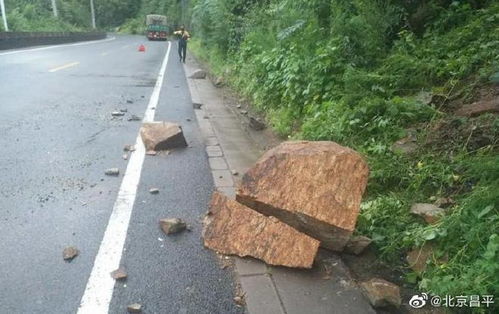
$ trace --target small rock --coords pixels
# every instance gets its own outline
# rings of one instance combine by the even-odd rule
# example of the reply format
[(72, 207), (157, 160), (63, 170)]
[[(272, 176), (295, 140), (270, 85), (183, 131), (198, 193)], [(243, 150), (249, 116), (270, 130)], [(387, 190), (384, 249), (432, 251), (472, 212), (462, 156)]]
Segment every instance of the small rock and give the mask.
[(152, 150), (149, 151), (148, 152), (147, 150), (146, 155), (151, 156), (156, 156), (157, 154), (157, 152)]
[(63, 259), (67, 261), (71, 261), (73, 259), (78, 255), (79, 255), (79, 251), (76, 247), (72, 246), (68, 247), (66, 247), (63, 251)]
[(239, 109), (242, 107), (239, 103), (236, 107)]
[(133, 102), (133, 100), (127, 100), (126, 102), (130, 104), (134, 103)]
[(241, 307), (245, 306), (246, 302), (245, 301), (244, 296), (237, 296), (233, 298), (234, 301), (237, 306)]
[(203, 104), (199, 103), (193, 102), (193, 108), (196, 109), (201, 109), (202, 105)]
[(124, 268), (121, 267), (116, 270), (115, 270), (110, 274), (113, 279), (118, 280), (123, 280), (127, 278), (127, 273)]
[(186, 121), (190, 122), (192, 120), (190, 118), (186, 118)]
[(113, 117), (114, 116), (115, 117), (124, 116), (125, 113), (120, 111), (115, 111), (111, 113)]
[(371, 243), (372, 239), (369, 238), (364, 236), (354, 236), (350, 238), (350, 239), (347, 243), (344, 250), (348, 253), (358, 255), (364, 251)]
[(123, 150), (127, 152), (131, 152), (135, 151), (135, 149), (134, 145), (126, 144), (128, 145), (125, 145)]
[(196, 70), (189, 76), (189, 78), (194, 79), (205, 79), (207, 75), (206, 72), (200, 69)]
[(233, 170), (232, 173), (232, 175), (236, 176), (239, 175), (239, 172), (235, 170)]
[(127, 109), (125, 108), (121, 109), (120, 108), (120, 112), (126, 113), (127, 111)]
[(425, 91), (420, 91), (416, 96), (416, 100), (417, 100), (423, 104), (428, 105), (432, 102), (433, 95), (431, 92)]
[(123, 154), (122, 157), (124, 160), (128, 160), (128, 154)]
[(434, 202), (435, 206), (443, 208), (451, 206), (455, 204), (455, 202), (452, 198), (448, 197), (441, 197), (443, 198), (439, 198)]
[(185, 222), (178, 218), (174, 218), (172, 219), (161, 219), (159, 223), (162, 230), (166, 235), (178, 233), (185, 230), (187, 226)]
[(203, 116), (204, 119), (209, 119), (209, 116), (205, 116), (207, 115)]
[(140, 304), (136, 303), (128, 305), (127, 310), (130, 313), (140, 313), (142, 309), (142, 306)]
[(439, 263), (444, 263), (447, 259), (447, 257), (437, 257), (434, 252), (436, 247), (430, 242), (426, 242), (423, 246), (419, 248), (415, 248), (407, 254), (406, 260), (409, 266), (415, 273), (420, 274), (426, 271), (429, 262), (432, 261)]
[(363, 292), (370, 302), (372, 306), (376, 308), (391, 305), (396, 307), (400, 307), (401, 303), (400, 288), (396, 285), (392, 283), (382, 279), (376, 278), (371, 279), (371, 280), (361, 283), (361, 287)]
[(249, 112), (245, 110), (241, 110), (240, 113), (244, 115), (247, 115), (248, 113)]
[(430, 224), (434, 224), (438, 222), (445, 213), (445, 210), (436, 206), (432, 204), (421, 203), (417, 203), (411, 206), (410, 212), (416, 215), (423, 217), (423, 218), (426, 222)]
[(219, 77), (215, 80), (214, 85), (217, 87), (222, 87), (224, 85), (224, 81), (223, 77)]
[(259, 131), (264, 130), (266, 127), (265, 123), (264, 123), (258, 119), (253, 117), (250, 117), (249, 124), (250, 128), (255, 129), (253, 130)]
[(149, 193), (154, 194), (158, 194), (159, 193), (159, 189), (157, 188), (151, 188), (149, 191)]
[(105, 175), (112, 176), (118, 176), (119, 174), (119, 169), (117, 168), (110, 168), (105, 171)]
[(398, 140), (391, 146), (391, 150), (396, 153), (403, 154), (411, 154), (417, 151), (418, 147), (417, 142), (417, 136), (411, 133), (408, 136)]
[(132, 115), (129, 119), (128, 117), (128, 121), (138, 121), (142, 120), (142, 118), (136, 115)]

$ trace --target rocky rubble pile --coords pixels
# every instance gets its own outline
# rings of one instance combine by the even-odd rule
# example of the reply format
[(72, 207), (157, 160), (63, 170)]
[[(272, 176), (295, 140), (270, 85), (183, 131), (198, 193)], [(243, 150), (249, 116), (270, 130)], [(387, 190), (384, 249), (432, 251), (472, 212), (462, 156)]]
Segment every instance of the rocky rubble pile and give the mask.
[(204, 240), (205, 246), (219, 252), (226, 254), (259, 258), (269, 264), (303, 268), (311, 268), (319, 246), (335, 251), (342, 251), (348, 243), (349, 248), (356, 243), (365, 244), (363, 240), (349, 244), (358, 217), (361, 200), (367, 184), (369, 170), (367, 164), (357, 152), (333, 142), (290, 141), (283, 143), (264, 154), (261, 158), (243, 177), (237, 192), (236, 201), (230, 200), (218, 193), (214, 194), (205, 223)]

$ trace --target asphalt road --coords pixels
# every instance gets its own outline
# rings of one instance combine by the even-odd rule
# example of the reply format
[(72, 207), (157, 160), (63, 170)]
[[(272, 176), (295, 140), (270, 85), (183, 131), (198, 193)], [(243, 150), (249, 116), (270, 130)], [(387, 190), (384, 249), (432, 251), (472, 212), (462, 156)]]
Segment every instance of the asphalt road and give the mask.
[[(117, 167), (124, 173), (128, 162), (122, 158), (124, 145), (135, 143), (141, 122), (126, 120), (132, 113), (143, 117), (167, 48), (166, 42), (148, 42), (141, 36), (118, 36), (115, 40), (6, 54), (0, 51), (0, 211), (0, 313), (76, 313), (79, 306), (114, 205), (123, 176), (111, 177), (103, 175), (106, 168)], [(213, 188), (213, 184), (207, 159), (192, 107), (184, 73), (173, 43), (155, 119), (181, 123), (190, 148), (174, 151), (171, 155), (146, 156), (121, 260), (128, 273), (128, 279), (115, 285), (108, 313), (126, 313), (126, 305), (133, 303), (142, 303), (145, 313), (234, 313), (243, 312), (233, 304), (234, 285), (231, 273), (220, 269), (216, 256), (201, 246), (201, 221)], [(158, 219), (166, 217), (181, 217), (191, 225), (192, 231), (169, 237), (165, 236), (158, 227)], [(70, 262), (62, 261), (62, 250), (71, 244), (80, 250), (80, 255)], [(128, 109), (125, 117), (113, 118), (111, 112), (120, 109)], [(147, 191), (152, 187), (160, 188), (160, 194), (152, 195)], [(137, 46), (142, 43), (146, 45), (146, 52), (137, 52)]]

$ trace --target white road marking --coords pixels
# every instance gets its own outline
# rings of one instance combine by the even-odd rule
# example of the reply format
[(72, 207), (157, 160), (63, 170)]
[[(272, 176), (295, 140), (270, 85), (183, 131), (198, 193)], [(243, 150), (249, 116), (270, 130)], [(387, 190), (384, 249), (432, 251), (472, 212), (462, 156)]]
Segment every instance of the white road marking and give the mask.
[[(118, 196), (113, 208), (105, 233), (98, 252), (83, 296), (77, 314), (103, 314), (108, 313), (110, 304), (112, 297), (115, 281), (110, 275), (111, 272), (119, 268), (128, 228), (136, 196), (137, 189), (140, 179), (142, 167), (145, 155), (145, 149), (140, 134), (136, 138), (135, 146), (136, 150), (132, 153), (118, 193)], [(158, 104), (160, 92), (170, 53), (171, 44), (169, 43), (159, 74), (144, 116), (143, 122), (152, 122), (154, 118), (154, 109)]]
[(49, 72), (53, 73), (54, 72), (68, 68), (78, 65), (81, 62), (71, 62), (73, 63), (69, 63), (55, 68), (49, 70)]
[(0, 56), (7, 55), (22, 53), (29, 52), (45, 50), (64, 47), (75, 46), (88, 45), (90, 44), (101, 43), (114, 40), (117, 39), (114, 37), (113, 37), (101, 40), (90, 41), (78, 43), (68, 44), (55, 45), (51, 46), (35, 48), (11, 51), (0, 53)]

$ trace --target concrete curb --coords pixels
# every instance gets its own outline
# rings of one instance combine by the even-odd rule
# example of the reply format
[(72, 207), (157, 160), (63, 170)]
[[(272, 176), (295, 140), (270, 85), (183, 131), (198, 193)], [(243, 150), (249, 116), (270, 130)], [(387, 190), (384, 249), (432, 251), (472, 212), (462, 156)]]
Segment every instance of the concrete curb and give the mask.
[(50, 45), (86, 41), (97, 40), (106, 38), (106, 33), (102, 32), (0, 32), (0, 50), (20, 48), (35, 46)]

